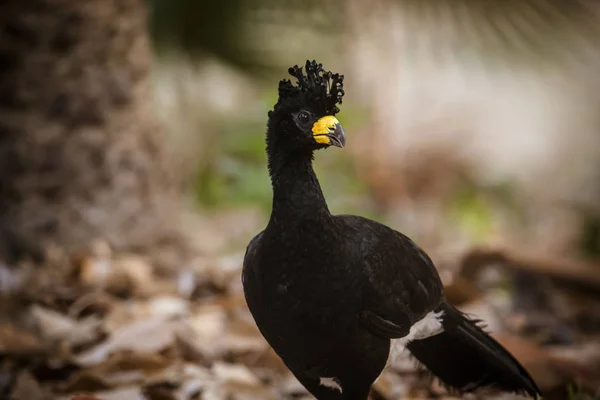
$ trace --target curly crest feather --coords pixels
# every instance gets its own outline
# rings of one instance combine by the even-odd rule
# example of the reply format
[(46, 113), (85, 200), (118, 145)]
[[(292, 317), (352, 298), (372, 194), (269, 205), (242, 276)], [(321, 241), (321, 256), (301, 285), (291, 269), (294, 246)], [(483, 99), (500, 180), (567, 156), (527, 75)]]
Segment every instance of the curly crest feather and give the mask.
[(297, 79), (295, 85), (288, 79), (280, 81), (279, 86), (279, 98), (291, 97), (300, 94), (307, 95), (324, 110), (329, 114), (334, 115), (340, 111), (336, 104), (342, 104), (342, 98), (345, 93), (343, 87), (344, 76), (340, 74), (324, 70), (322, 64), (317, 64), (315, 60), (311, 61), (307, 60), (305, 66), (306, 75), (303, 71), (303, 68), (296, 65), (288, 69), (289, 74)]

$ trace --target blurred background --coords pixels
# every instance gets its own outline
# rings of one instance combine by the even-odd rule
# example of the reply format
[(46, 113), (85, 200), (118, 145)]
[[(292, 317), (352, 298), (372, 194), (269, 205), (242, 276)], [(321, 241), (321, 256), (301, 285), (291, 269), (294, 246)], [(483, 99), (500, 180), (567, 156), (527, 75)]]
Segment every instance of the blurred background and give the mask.
[[(86, 0), (8, 0), (0, 3), (0, 399), (205, 400), (310, 399), (260, 336), (245, 306), (239, 276), (246, 243), (266, 225), (272, 202), (263, 143), (268, 112), (277, 100), (277, 82), (287, 77), (287, 67), (314, 59), (345, 76), (346, 97), (339, 118), (348, 134), (347, 148), (318, 153), (315, 167), (332, 212), (358, 214), (381, 221), (410, 236), (429, 253), (439, 269), (450, 301), (485, 321), (490, 332), (526, 366), (548, 399), (600, 399), (600, 76), (600, 8), (596, 1), (524, 0), (499, 2), (471, 0), (278, 1), (260, 0)], [(407, 357), (387, 369), (374, 386), (373, 400), (455, 398)], [(513, 397), (490, 392), (469, 398), (508, 399)]]

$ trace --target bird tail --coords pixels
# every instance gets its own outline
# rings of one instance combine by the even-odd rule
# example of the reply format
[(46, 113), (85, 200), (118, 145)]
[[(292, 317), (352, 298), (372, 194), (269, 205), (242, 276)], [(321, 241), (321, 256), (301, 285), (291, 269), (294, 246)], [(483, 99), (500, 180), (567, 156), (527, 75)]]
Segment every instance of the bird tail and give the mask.
[(437, 311), (443, 311), (443, 332), (425, 339), (412, 341), (406, 346), (413, 356), (445, 384), (462, 392), (471, 392), (479, 388), (494, 388), (504, 391), (525, 394), (537, 399), (540, 394), (538, 387), (529, 374), (507, 350), (478, 326), (476, 321), (469, 320), (465, 315), (450, 305), (444, 303)]

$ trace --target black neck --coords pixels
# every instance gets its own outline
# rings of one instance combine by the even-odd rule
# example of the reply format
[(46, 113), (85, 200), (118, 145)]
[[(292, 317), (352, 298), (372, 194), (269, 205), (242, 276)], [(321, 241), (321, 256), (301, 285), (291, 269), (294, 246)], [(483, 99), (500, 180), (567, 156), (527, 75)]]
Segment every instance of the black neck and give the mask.
[(271, 217), (271, 223), (289, 223), (305, 221), (325, 221), (331, 216), (317, 178), (312, 166), (313, 152), (309, 150), (296, 150), (279, 148), (270, 142), (267, 147), (268, 164), (273, 190), (273, 205)]

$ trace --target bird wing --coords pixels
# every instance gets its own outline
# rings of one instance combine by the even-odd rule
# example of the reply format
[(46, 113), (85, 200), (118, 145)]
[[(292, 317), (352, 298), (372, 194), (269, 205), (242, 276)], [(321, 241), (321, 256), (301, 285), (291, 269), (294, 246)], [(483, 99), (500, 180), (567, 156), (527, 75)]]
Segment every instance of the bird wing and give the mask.
[[(411, 323), (406, 313), (401, 313), (395, 318), (395, 322), (390, 321), (385, 319), (371, 310), (364, 310), (360, 316), (361, 323), (374, 335), (384, 339), (402, 338), (409, 334)], [(404, 318), (404, 321), (400, 321), (399, 318)]]
[(242, 282), (243, 286), (245, 284), (245, 280), (248, 274), (253, 273), (252, 267), (257, 248), (264, 231), (262, 231), (252, 238), (247, 247), (245, 253), (243, 263)]
[(350, 235), (348, 243), (352, 243), (353, 258), (359, 261), (367, 282), (364, 289), (363, 310), (360, 316), (361, 323), (374, 335), (385, 338), (401, 338), (408, 334), (412, 325), (437, 308), (443, 299), (443, 287), (438, 273), (431, 259), (408, 237), (384, 225), (362, 217), (341, 215), (338, 220), (344, 224), (343, 231)]

